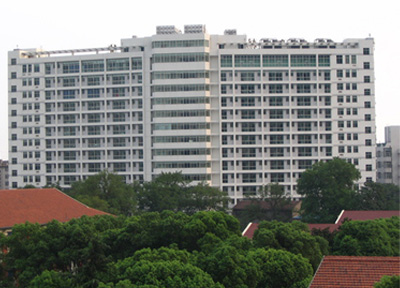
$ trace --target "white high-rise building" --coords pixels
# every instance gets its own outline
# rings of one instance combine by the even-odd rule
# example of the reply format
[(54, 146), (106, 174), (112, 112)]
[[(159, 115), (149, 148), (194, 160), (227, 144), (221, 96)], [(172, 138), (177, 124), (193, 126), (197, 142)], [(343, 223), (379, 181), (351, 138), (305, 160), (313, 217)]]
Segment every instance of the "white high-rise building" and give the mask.
[(35, 49), (17, 49), (8, 53), (9, 98), (9, 135), (10, 187), (15, 188), (31, 184), (39, 186), (57, 182), (63, 187), (106, 169), (124, 176), (127, 182), (148, 181), (161, 172), (181, 171), (188, 179), (207, 182), (228, 192), (233, 201), (256, 193), (265, 184), (277, 182), (284, 186), (287, 192), (296, 198), (296, 181), (301, 173), (317, 161), (325, 161), (337, 156), (355, 164), (362, 174), (361, 183), (370, 180), (375, 181), (375, 158), (374, 39), (347, 39), (339, 43), (324, 38), (309, 42), (302, 39), (277, 40), (273, 39), (249, 40), (243, 35), (237, 35), (236, 30), (226, 30), (224, 35), (208, 35), (203, 25), (187, 25), (182, 33), (173, 26), (159, 26), (155, 35), (149, 37), (122, 39), (120, 44), (102, 48), (50, 51)]

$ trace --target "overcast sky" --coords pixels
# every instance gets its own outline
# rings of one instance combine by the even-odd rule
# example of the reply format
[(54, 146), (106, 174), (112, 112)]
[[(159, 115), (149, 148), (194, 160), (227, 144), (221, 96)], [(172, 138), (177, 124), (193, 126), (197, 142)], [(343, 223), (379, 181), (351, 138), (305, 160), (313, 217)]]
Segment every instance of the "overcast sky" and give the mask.
[(16, 1), (6, 0), (0, 5), (0, 50), (0, 136), (0, 159), (8, 159), (7, 52), (16, 48), (41, 48), (47, 50), (56, 50), (86, 48), (106, 47), (112, 44), (120, 45), (120, 39), (134, 36), (143, 37), (155, 34), (156, 26), (165, 25), (174, 25), (183, 30), (185, 24), (205, 24), (208, 34), (222, 34), (225, 29), (237, 29), (238, 34), (244, 34), (253, 39), (270, 38), (284, 39), (301, 38), (312, 41), (317, 38), (328, 38), (340, 42), (347, 38), (366, 38), (370, 36), (375, 39), (376, 116), (377, 136), (378, 143), (384, 141), (384, 126), (400, 125), (400, 32), (400, 9), (395, 1), (349, 0), (322, 1), (318, 0), (289, 0), (233, 1), (219, 0), (191, 1), (167, 0), (129, 1), (115, 0), (111, 1), (73, 0), (58, 1), (54, 0), (31, 1), (25, 0)]

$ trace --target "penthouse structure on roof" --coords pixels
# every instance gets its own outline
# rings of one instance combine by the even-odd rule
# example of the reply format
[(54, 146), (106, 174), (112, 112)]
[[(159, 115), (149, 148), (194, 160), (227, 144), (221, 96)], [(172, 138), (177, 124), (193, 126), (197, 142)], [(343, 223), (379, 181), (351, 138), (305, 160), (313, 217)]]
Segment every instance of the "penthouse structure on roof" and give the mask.
[(58, 182), (63, 188), (105, 169), (121, 174), (127, 182), (148, 181), (162, 172), (182, 171), (183, 175), (192, 181), (204, 181), (228, 192), (234, 203), (239, 199), (255, 195), (262, 186), (271, 183), (280, 183), (293, 198), (297, 198), (296, 181), (302, 172), (318, 161), (327, 161), (336, 156), (355, 164), (362, 174), (361, 183), (375, 179), (375, 134), (374, 39), (348, 39), (341, 42), (321, 38), (311, 42), (300, 39), (279, 40), (273, 39), (249, 40), (234, 29), (227, 30), (221, 35), (208, 35), (204, 25), (186, 25), (183, 33), (174, 26), (158, 26), (156, 34), (148, 37), (122, 39), (120, 45), (111, 45), (101, 48), (49, 51), (34, 49), (18, 49), (8, 52), (9, 93), (9, 134), (10, 186), (16, 188), (31, 184), (39, 186)]

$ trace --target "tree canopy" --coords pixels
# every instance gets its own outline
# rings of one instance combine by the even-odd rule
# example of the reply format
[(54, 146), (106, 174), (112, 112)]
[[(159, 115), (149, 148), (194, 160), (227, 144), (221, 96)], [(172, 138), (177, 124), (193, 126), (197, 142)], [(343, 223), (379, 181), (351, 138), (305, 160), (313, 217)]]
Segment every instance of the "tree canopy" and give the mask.
[(150, 212), (160, 212), (164, 210), (179, 211), (184, 212), (188, 214), (192, 214), (199, 211), (208, 211), (210, 210), (225, 211), (228, 199), (226, 192), (221, 191), (218, 189), (203, 183), (199, 183), (196, 185), (191, 185), (190, 181), (185, 180), (184, 176), (179, 172), (172, 173), (162, 173), (152, 181), (141, 184), (136, 183), (135, 187), (138, 197), (138, 202), (139, 210)]
[(150, 212), (130, 217), (118, 217), (106, 216), (84, 217), (64, 223), (53, 221), (44, 226), (28, 223), (13, 226), (13, 233), (7, 237), (0, 237), (0, 247), (7, 247), (8, 253), (0, 253), (1, 268), (9, 273), (0, 273), (1, 287), (50, 287), (54, 288), (101, 287), (105, 288), (150, 287), (289, 287), (306, 287), (312, 274), (313, 270), (307, 259), (288, 251), (275, 250), (268, 247), (255, 247), (252, 241), (241, 236), (238, 220), (222, 212), (198, 212), (192, 215), (179, 212), (164, 211), (160, 212)]
[(68, 194), (80, 201), (93, 208), (114, 214), (123, 215), (132, 215), (136, 210), (136, 196), (133, 187), (130, 185), (125, 183), (122, 177), (114, 173), (105, 170), (97, 174), (89, 177), (83, 181), (78, 181), (73, 183), (71, 189), (67, 191)]
[(356, 198), (355, 182), (360, 178), (360, 173), (354, 165), (338, 158), (332, 160), (327, 162), (318, 162), (313, 165), (312, 168), (305, 171), (298, 180), (297, 187), (297, 192), (304, 197), (302, 201), (302, 218), (305, 222), (312, 223), (333, 223), (339, 213), (344, 209), (348, 210), (354, 207), (354, 203)]
[(356, 196), (356, 200), (354, 210), (398, 210), (400, 206), (400, 187), (393, 184), (387, 184), (371, 182), (366, 182), (361, 188), (359, 192)]

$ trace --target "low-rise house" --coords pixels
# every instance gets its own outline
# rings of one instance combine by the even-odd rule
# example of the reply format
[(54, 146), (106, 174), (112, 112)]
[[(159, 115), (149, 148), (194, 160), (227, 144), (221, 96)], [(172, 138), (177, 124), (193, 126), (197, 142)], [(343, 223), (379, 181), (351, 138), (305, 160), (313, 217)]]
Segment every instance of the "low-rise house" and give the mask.
[(330, 232), (337, 230), (344, 221), (351, 220), (357, 220), (361, 221), (378, 219), (383, 218), (390, 218), (394, 216), (400, 216), (400, 210), (368, 210), (364, 211), (360, 210), (342, 210), (337, 219), (334, 223), (310, 224), (308, 224), (310, 230), (316, 229), (320, 230), (329, 229)]
[[(312, 230), (314, 229), (321, 230), (329, 229), (330, 232), (337, 230), (344, 221), (349, 220), (361, 220), (359, 221), (372, 220), (382, 218), (390, 218), (394, 216), (400, 216), (400, 210), (376, 210), (366, 211), (346, 210), (342, 210), (337, 219), (334, 223), (328, 223), (308, 224), (309, 229)], [(258, 228), (258, 223), (249, 223), (242, 233), (242, 236), (252, 239), (254, 233)]]
[(357, 288), (362, 288), (373, 287), (375, 282), (379, 282), (382, 277), (386, 275), (390, 276), (395, 275), (400, 275), (400, 257), (386, 257), (364, 256), (325, 256), (322, 260), (320, 265), (315, 274), (309, 288), (332, 288), (336, 287)]
[(43, 225), (53, 220), (57, 220), (61, 222), (66, 222), (74, 218), (79, 218), (83, 216), (108, 215), (108, 213), (91, 208), (65, 194), (57, 189), (53, 188), (36, 188), (32, 189), (0, 190), (0, 231), (7, 234), (15, 224), (21, 224), (26, 222), (37, 223)]

